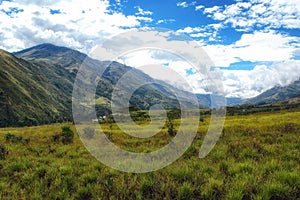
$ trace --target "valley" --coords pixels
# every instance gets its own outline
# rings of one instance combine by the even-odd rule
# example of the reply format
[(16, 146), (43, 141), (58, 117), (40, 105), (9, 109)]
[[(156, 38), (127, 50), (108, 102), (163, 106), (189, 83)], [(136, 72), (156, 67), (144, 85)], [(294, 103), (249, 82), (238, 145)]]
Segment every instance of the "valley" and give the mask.
[[(199, 127), (193, 144), (177, 161), (162, 169), (144, 174), (137, 174), (120, 172), (105, 166), (99, 162), (88, 152), (79, 139), (74, 126), (69, 123), (17, 128), (0, 128), (0, 143), (8, 152), (4, 159), (0, 159), (0, 199), (7, 199), (38, 199), (42, 198), (57, 199), (191, 199), (297, 199), (300, 194), (300, 159), (300, 134), (300, 109), (287, 111), (262, 112), (254, 114), (227, 116), (222, 135), (217, 144), (207, 157), (200, 159), (198, 153), (209, 124), (209, 116), (204, 117), (199, 123)], [(126, 136), (113, 122), (105, 122), (100, 125), (105, 133), (114, 143), (131, 151), (146, 152), (152, 151), (168, 143), (171, 138), (166, 127), (153, 137), (149, 139), (139, 139)], [(63, 126), (69, 126), (75, 134), (72, 143), (65, 144), (53, 140), (53, 135), (60, 133)], [(7, 140), (7, 133), (23, 138), (18, 140)], [(176, 129), (179, 121), (175, 119), (173, 121)]]

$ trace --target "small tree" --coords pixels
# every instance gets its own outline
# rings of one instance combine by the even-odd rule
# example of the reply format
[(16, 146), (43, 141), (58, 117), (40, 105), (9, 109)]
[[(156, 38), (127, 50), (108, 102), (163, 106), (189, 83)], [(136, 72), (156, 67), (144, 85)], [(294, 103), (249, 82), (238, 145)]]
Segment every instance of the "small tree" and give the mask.
[(60, 128), (62, 129), (62, 130), (61, 134), (62, 138), (62, 143), (65, 144), (72, 143), (74, 138), (74, 134), (72, 130), (71, 130), (69, 126), (64, 126)]
[(168, 134), (171, 136), (175, 136), (176, 135), (176, 131), (174, 127), (173, 123), (170, 119), (168, 122)]

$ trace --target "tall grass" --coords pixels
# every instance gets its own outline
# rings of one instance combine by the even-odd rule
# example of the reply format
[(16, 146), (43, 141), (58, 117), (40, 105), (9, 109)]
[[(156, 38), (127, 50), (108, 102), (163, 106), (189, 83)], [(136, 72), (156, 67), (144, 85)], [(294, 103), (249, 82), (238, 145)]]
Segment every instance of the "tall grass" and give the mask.
[[(74, 135), (73, 143), (64, 144), (60, 142), (54, 142), (52, 136), (61, 132), (61, 127), (68, 126), (75, 132), (75, 127), (71, 124), (57, 124), (33, 127), (15, 128), (0, 128), (0, 145), (9, 152), (0, 162), (0, 199), (296, 199), (300, 197), (300, 112), (281, 112), (274, 113), (262, 113), (243, 116), (231, 116), (227, 117), (222, 136), (215, 147), (205, 159), (198, 159), (198, 153), (208, 127), (209, 117), (203, 117), (203, 122), (200, 121), (197, 135), (192, 145), (183, 156), (175, 162), (163, 169), (144, 174), (133, 174), (120, 172), (109, 168), (100, 163), (86, 150), (77, 134)], [(111, 140), (117, 145), (125, 149), (138, 152), (149, 152), (160, 148), (169, 142), (172, 138), (168, 133), (168, 127), (162, 127), (161, 131), (152, 138), (140, 139), (128, 136), (119, 129), (116, 124), (102, 124), (102, 128), (106, 134), (110, 133)], [(23, 139), (30, 138), (30, 143), (7, 141), (4, 136), (9, 133)], [(91, 129), (86, 131), (86, 138), (91, 141), (93, 136), (100, 133)], [(174, 120), (174, 128), (178, 126), (179, 122)]]

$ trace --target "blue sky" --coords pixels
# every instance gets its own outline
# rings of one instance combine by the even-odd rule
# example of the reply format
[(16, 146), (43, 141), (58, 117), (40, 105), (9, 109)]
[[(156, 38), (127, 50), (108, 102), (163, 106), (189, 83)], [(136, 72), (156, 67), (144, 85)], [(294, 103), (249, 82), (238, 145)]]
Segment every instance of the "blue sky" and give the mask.
[[(87, 53), (91, 51), (94, 46), (117, 34), (136, 28), (151, 27), (157, 27), (170, 29), (177, 33), (184, 34), (199, 44), (209, 56), (214, 64), (214, 68), (219, 69), (226, 96), (246, 98), (255, 96), (276, 85), (286, 85), (300, 78), (300, 2), (293, 0), (211, 0), (189, 1), (167, 0), (116, 0), (112, 1), (100, 0), (72, 0), (50, 1), (28, 0), (11, 0), (9, 1), (0, 1), (0, 48), (11, 52), (16, 51), (46, 42), (69, 47)], [(183, 76), (191, 80), (196, 92), (203, 91), (199, 82), (191, 76), (191, 69), (185, 68), (181, 72), (187, 72)], [(179, 68), (181, 63), (174, 63), (168, 66)], [(134, 65), (133, 60), (126, 62)]]

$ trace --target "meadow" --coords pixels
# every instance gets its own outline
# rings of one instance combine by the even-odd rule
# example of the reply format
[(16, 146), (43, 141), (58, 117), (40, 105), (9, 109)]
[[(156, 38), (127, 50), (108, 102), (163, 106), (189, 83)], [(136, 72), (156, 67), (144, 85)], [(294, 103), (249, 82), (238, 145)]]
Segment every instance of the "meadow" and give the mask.
[[(282, 110), (281, 111), (256, 113), (252, 114), (227, 116), (221, 137), (209, 155), (202, 159), (198, 158), (198, 154), (209, 124), (209, 115), (201, 118), (196, 136), (192, 144), (184, 154), (177, 161), (162, 169), (152, 172), (140, 174), (120, 172), (105, 166), (95, 159), (86, 149), (76, 133), (75, 125), (68, 123), (16, 128), (0, 128), (0, 153), (3, 152), (0, 161), (0, 199), (300, 199), (300, 110)], [(160, 148), (169, 142), (172, 138), (167, 126), (159, 133), (150, 139), (139, 139), (127, 136), (113, 123), (102, 123), (101, 125), (109, 139), (119, 146), (125, 149), (138, 152), (148, 152)], [(54, 135), (60, 134), (62, 129), (68, 125), (75, 134), (73, 142), (64, 143), (56, 140)], [(178, 126), (179, 120), (173, 120), (175, 130)]]

